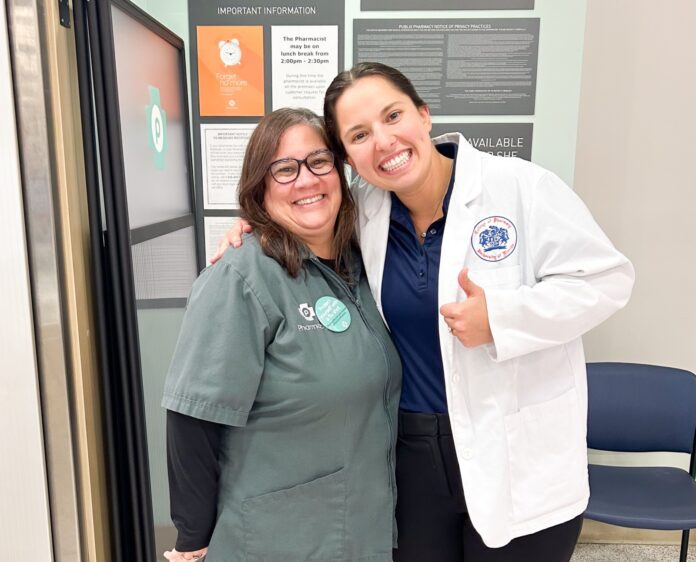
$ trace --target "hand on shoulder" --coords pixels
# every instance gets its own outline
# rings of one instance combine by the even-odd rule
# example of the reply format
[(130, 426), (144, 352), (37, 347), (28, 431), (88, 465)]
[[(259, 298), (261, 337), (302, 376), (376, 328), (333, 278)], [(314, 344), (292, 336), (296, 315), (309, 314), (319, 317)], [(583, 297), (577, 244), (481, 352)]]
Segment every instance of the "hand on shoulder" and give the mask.
[(211, 259), (211, 264), (215, 264), (222, 256), (227, 249), (231, 246), (237, 248), (242, 245), (242, 234), (252, 232), (252, 227), (245, 219), (241, 218), (232, 224), (218, 244), (215, 255)]

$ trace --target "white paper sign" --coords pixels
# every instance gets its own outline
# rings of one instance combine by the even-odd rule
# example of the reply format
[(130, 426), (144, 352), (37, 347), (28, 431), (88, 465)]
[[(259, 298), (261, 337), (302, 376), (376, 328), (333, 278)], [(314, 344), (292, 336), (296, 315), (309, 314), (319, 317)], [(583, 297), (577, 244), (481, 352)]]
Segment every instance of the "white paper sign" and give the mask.
[(228, 229), (240, 218), (238, 217), (211, 217), (205, 216), (204, 221), (205, 251), (206, 257), (206, 264), (209, 264), (212, 257), (216, 252), (218, 244), (223, 238)]
[(201, 142), (204, 209), (238, 209), (237, 189), (242, 167), (244, 155), (248, 141), (255, 127), (253, 124), (201, 124)]
[(272, 55), (273, 87), (272, 91), (273, 109), (284, 107), (307, 107), (319, 115), (323, 114), (323, 102), (325, 91), (338, 71), (338, 26), (272, 26), (271, 32), (272, 44)]

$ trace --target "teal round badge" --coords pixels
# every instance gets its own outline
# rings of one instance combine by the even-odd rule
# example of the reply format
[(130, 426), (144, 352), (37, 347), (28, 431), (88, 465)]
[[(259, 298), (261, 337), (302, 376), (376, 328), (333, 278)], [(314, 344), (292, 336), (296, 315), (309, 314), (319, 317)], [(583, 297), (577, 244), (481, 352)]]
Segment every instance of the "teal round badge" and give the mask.
[(351, 318), (350, 313), (345, 305), (339, 300), (334, 297), (328, 296), (324, 296), (317, 300), (314, 308), (317, 317), (323, 326), (329, 330), (335, 332), (343, 332), (347, 330), (351, 323)]

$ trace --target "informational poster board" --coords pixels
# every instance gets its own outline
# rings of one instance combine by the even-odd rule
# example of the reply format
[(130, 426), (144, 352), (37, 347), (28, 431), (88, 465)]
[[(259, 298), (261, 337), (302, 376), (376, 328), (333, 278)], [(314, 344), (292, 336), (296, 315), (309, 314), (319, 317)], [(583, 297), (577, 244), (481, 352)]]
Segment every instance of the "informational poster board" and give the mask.
[(446, 133), (459, 132), (478, 150), (499, 156), (516, 157), (531, 161), (531, 157), (533, 130), (533, 123), (438, 123), (433, 125), (431, 135), (435, 137)]
[[(431, 0), (426, 7), (415, 0), (364, 0), (350, 4), (328, 0), (305, 3), (294, 0), (254, 0), (236, 4), (225, 0), (199, 0), (187, 3), (190, 38), (191, 101), (197, 197), (197, 223), (202, 240), (218, 232), (204, 223), (204, 217), (216, 225), (239, 215), (237, 190), (245, 148), (257, 122), (265, 115), (280, 107), (307, 107), (321, 115), (325, 89), (338, 72), (358, 61), (379, 61), (400, 69), (409, 77), (435, 117), (432, 136), (458, 130), (478, 149), (493, 154), (531, 160), (536, 107), (538, 55), (540, 42), (540, 18), (546, 11), (535, 7), (535, 0)], [(512, 17), (509, 13), (481, 18), (477, 10), (519, 10), (522, 17)], [(344, 59), (345, 26), (352, 30), (352, 59)], [(458, 18), (438, 17), (437, 10), (457, 10)], [(503, 115), (524, 117), (500, 122)], [(476, 123), (460, 123), (475, 115)], [(369, 17), (379, 11), (379, 20)], [(418, 16), (405, 10), (418, 10)], [(203, 243), (199, 250), (207, 253)]]
[(206, 241), (206, 255), (212, 242), (206, 239), (212, 235), (217, 242), (220, 233), (212, 226), (238, 215), (237, 189), (244, 154), (249, 137), (261, 117), (280, 107), (306, 107), (320, 114), (323, 107), (323, 95), (331, 80), (344, 66), (343, 48), (344, 40), (345, 3), (332, 0), (315, 0), (310, 4), (285, 0), (253, 0), (240, 5), (233, 5), (225, 0), (197, 0), (188, 3), (189, 16), (192, 118), (197, 192), (198, 222)]
[(353, 33), (354, 61), (377, 61), (398, 68), (410, 78), (419, 93), (428, 104), (433, 115), (534, 115), (539, 37), (539, 18), (491, 18), (487, 19), (364, 19), (354, 20)]

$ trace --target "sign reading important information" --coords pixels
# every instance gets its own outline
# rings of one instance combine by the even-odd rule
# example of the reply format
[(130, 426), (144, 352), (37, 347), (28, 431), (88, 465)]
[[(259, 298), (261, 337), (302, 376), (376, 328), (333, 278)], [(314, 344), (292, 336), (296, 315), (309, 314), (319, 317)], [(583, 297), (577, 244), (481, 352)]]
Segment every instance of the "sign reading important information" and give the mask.
[(431, 135), (433, 137), (452, 132), (460, 132), (476, 149), (496, 156), (517, 157), (531, 161), (531, 157), (533, 130), (533, 124), (529, 123), (468, 123), (448, 124), (438, 123), (433, 125)]
[(385, 20), (354, 20), (354, 61), (377, 61), (398, 68), (408, 76), (434, 115), (534, 115), (539, 31), (539, 18), (493, 18), (489, 19)]
[[(244, 155), (249, 138), (256, 124), (263, 116), (280, 107), (306, 107), (320, 114), (323, 107), (323, 95), (333, 77), (343, 68), (344, 18), (344, 3), (331, 0), (314, 0), (310, 3), (290, 0), (250, 0), (242, 3), (225, 0), (197, 0), (188, 2), (191, 55), (192, 117), (196, 178), (196, 207), (211, 215), (238, 214), (237, 189)], [(198, 225), (202, 223), (199, 210)]]
[(200, 117), (259, 118), (276, 108), (288, 106), (303, 106), (321, 112), (325, 88), (343, 66), (344, 16), (344, 3), (331, 0), (313, 0), (310, 4), (289, 0), (252, 0), (242, 3), (231, 3), (225, 0), (198, 0), (188, 3), (191, 40), (192, 81), (194, 106)]

